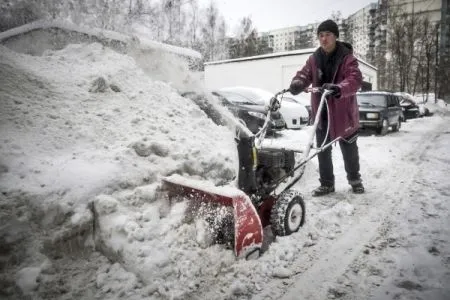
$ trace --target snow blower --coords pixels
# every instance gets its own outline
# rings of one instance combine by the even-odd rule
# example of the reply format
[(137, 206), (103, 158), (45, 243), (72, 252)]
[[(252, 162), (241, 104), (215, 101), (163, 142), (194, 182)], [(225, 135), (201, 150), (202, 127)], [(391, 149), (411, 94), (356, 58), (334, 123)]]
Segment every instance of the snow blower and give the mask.
[[(275, 236), (286, 236), (298, 231), (305, 221), (305, 206), (302, 194), (291, 187), (301, 179), (304, 172), (306, 163), (320, 152), (329, 147), (340, 138), (315, 148), (316, 152), (310, 155), (319, 118), (316, 118), (312, 126), (306, 147), (303, 151), (262, 147), (262, 142), (265, 137), (270, 118), (270, 112), (278, 110), (282, 102), (282, 95), (289, 90), (282, 90), (271, 99), (264, 124), (260, 131), (254, 135), (247, 130), (238, 130), (236, 139), (239, 161), (239, 171), (237, 179), (237, 188), (233, 186), (218, 186), (207, 188), (199, 182), (179, 176), (167, 177), (163, 179), (163, 190), (167, 190), (169, 198), (180, 196), (196, 201), (232, 207), (234, 220), (234, 252), (237, 257), (253, 258), (260, 256), (263, 239), (263, 228), (270, 225)], [(308, 92), (321, 92), (322, 95), (318, 110), (319, 114), (326, 104), (326, 97), (331, 92), (317, 88), (309, 88)], [(295, 153), (303, 153), (303, 158), (296, 164)], [(281, 100), (277, 99), (281, 94)]]

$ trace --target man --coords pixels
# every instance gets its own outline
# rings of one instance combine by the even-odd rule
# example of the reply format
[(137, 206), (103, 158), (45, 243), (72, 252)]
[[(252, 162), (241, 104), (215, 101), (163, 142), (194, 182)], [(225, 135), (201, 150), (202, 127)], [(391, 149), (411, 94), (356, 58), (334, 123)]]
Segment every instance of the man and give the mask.
[[(320, 118), (316, 136), (317, 145), (321, 146), (323, 142), (327, 143), (338, 137), (344, 138), (339, 143), (343, 157), (348, 181), (352, 187), (352, 191), (357, 194), (364, 193), (364, 187), (361, 180), (358, 147), (356, 142), (359, 125), (359, 111), (355, 94), (362, 84), (362, 76), (358, 66), (358, 60), (352, 55), (353, 50), (350, 44), (338, 41), (339, 33), (337, 24), (331, 20), (326, 20), (319, 25), (317, 32), (320, 43), (320, 47), (309, 57), (305, 65), (294, 77), (290, 86), (291, 94), (297, 95), (312, 83), (312, 87), (321, 87), (333, 91), (328, 98), (328, 109), (324, 105), (324, 111), (318, 116), (317, 111), (321, 96), (317, 93), (311, 93), (311, 105), (313, 118)], [(335, 179), (333, 171), (332, 154), (332, 148), (330, 147), (318, 154), (320, 181), (320, 186), (313, 191), (313, 196), (322, 196), (335, 191)], [(328, 123), (330, 126), (328, 136), (327, 131)]]

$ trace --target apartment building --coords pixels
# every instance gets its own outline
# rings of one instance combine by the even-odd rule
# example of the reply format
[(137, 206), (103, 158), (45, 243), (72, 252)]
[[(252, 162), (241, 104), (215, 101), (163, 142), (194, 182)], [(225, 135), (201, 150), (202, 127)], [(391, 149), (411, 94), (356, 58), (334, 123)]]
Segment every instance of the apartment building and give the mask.
[(386, 52), (387, 38), (388, 40), (387, 32), (389, 20), (389, 14), (398, 13), (405, 13), (418, 16), (428, 17), (433, 24), (439, 24), (444, 14), (444, 4), (447, 3), (447, 8), (450, 0), (378, 0), (378, 4), (376, 20), (376, 32), (374, 36), (375, 52), (379, 55), (384, 55)]
[(440, 45), (441, 59), (446, 66), (450, 65), (449, 60), (450, 62), (450, 0), (443, 0), (441, 11), (441, 25), (440, 32), (441, 30), (440, 41)]
[(266, 40), (270, 48), (272, 48), (274, 52), (281, 52), (293, 50), (298, 49), (315, 47), (317, 44), (315, 31), (318, 25), (319, 24), (309, 24), (304, 26), (296, 26), (277, 29), (261, 33), (260, 38)]
[[(340, 40), (350, 42), (353, 46), (356, 54), (363, 59), (367, 59), (371, 57), (368, 53), (370, 49), (374, 47), (373, 42), (375, 16), (377, 7), (377, 3), (374, 2), (353, 14), (346, 19), (336, 21), (340, 29)], [(264, 39), (273, 50), (273, 52), (280, 52), (308, 48), (319, 47), (316, 31), (319, 23), (314, 23), (303, 26), (297, 26), (277, 29), (261, 33), (259, 38)]]
[[(438, 29), (436, 36), (438, 47), (437, 59), (433, 63), (439, 70), (432, 71), (442, 77), (448, 77), (450, 68), (450, 0), (375, 0), (375, 1), (351, 15), (341, 20), (336, 20), (340, 29), (340, 40), (350, 42), (353, 46), (355, 54), (360, 58), (378, 67), (378, 82), (380, 86), (386, 88), (393, 82), (393, 78), (388, 78), (385, 74), (392, 74), (391, 70), (386, 69), (392, 56), (388, 49), (391, 30), (389, 18), (395, 11), (420, 17), (426, 17), (430, 20), (433, 27)], [(318, 24), (310, 24), (305, 26), (296, 26), (269, 31), (262, 34), (261, 38), (266, 39), (269, 46), (275, 52), (280, 52), (299, 49), (318, 47), (316, 31)], [(450, 91), (444, 93), (450, 95)], [(434, 82), (440, 81), (435, 78)]]
[(449, 1), (437, 0), (389, 0), (390, 10), (400, 9), (400, 10), (409, 14), (414, 14), (420, 16), (427, 16), (433, 23), (441, 21), (441, 10), (443, 2), (447, 2)]
[(376, 59), (379, 70), (379, 82), (381, 86), (385, 86), (391, 79), (383, 77), (385, 73), (386, 62), (389, 60), (391, 55), (388, 50), (389, 38), (388, 30), (391, 22), (390, 17), (396, 13), (400, 15), (404, 13), (408, 14), (409, 16), (414, 15), (420, 19), (426, 17), (431, 21), (431, 25), (438, 29), (437, 33), (438, 53), (439, 62), (435, 65), (442, 67), (444, 71), (449, 68), (450, 41), (449, 43), (450, 36), (449, 32), (450, 22), (450, 0), (378, 0), (378, 5), (376, 21), (376, 32), (374, 36), (374, 56)]
[(450, 52), (450, 0), (394, 0), (390, 6), (397, 7), (410, 14), (414, 14), (420, 16), (426, 16), (434, 25), (439, 26), (440, 38), (439, 43), (441, 55), (441, 59), (448, 59)]
[(342, 30), (345, 34), (345, 38), (344, 40), (352, 44), (356, 55), (365, 60), (372, 62), (374, 57), (373, 50), (374, 44), (375, 24), (377, 7), (378, 7), (377, 3), (372, 3), (367, 6), (359, 10), (342, 21)]

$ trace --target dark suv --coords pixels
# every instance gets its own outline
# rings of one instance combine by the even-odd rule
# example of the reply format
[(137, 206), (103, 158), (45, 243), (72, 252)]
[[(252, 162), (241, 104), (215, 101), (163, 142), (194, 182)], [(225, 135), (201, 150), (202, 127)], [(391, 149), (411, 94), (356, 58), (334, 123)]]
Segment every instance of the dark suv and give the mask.
[(385, 135), (390, 127), (392, 127), (392, 131), (399, 131), (403, 117), (402, 107), (400, 105), (400, 96), (394, 94), (389, 92), (377, 91), (372, 91), (370, 92), (363, 92), (357, 93), (357, 98), (359, 107), (360, 123), (360, 128), (369, 128), (374, 129), (378, 134)]

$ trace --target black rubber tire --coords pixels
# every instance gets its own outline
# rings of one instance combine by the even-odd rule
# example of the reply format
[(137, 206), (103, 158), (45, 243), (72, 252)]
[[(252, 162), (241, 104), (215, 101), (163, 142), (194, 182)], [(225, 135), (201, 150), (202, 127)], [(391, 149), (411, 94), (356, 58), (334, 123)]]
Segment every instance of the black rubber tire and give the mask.
[(273, 233), (278, 236), (286, 236), (298, 231), (300, 227), (304, 225), (305, 219), (305, 206), (304, 202), (303, 197), (300, 193), (294, 190), (288, 190), (280, 194), (275, 202), (272, 208), (271, 213), (271, 225)]
[(376, 128), (376, 133), (380, 135), (384, 135), (383, 136), (387, 134), (389, 127), (389, 122), (385, 119), (384, 121), (383, 119), (383, 123), (382, 127), (380, 127)]
[(401, 127), (401, 121), (399, 117), (397, 124), (393, 125), (392, 126), (392, 131), (394, 132), (398, 132)]

